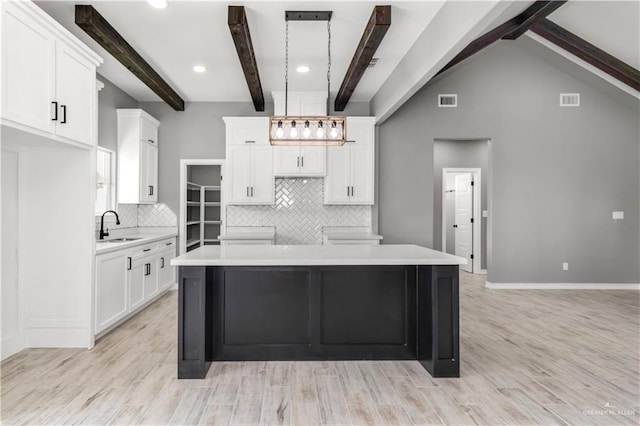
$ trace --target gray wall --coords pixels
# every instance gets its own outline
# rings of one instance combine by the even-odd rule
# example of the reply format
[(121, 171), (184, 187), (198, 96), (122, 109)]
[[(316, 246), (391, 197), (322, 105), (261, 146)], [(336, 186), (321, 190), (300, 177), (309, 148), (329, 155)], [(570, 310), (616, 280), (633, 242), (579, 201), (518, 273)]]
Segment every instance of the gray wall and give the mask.
[[(433, 247), (439, 250), (442, 249), (442, 183), (442, 174), (443, 168), (481, 168), (481, 210), (487, 210), (487, 190), (488, 174), (489, 142), (485, 140), (464, 141), (458, 140), (439, 140), (434, 142), (434, 204), (433, 225), (434, 229), (433, 242)], [(487, 218), (480, 217), (475, 219), (475, 223), (481, 223), (481, 268), (486, 269), (487, 259)], [(451, 252), (454, 246), (447, 241), (447, 251)], [(448, 225), (454, 222), (447, 221)], [(453, 195), (449, 199), (454, 200)]]
[(99, 120), (98, 127), (98, 145), (105, 148), (117, 151), (117, 120), (116, 109), (121, 108), (138, 108), (138, 102), (102, 76), (98, 74), (97, 78), (104, 83), (104, 87), (98, 94), (98, 116)]
[[(422, 89), (379, 128), (379, 230), (386, 243), (416, 243), (434, 247), (434, 139), (490, 139), (489, 177), (488, 282), (522, 282), (639, 283), (640, 134), (638, 126), (640, 107), (637, 100), (530, 39), (523, 37), (516, 41), (500, 41), (446, 73)], [(559, 108), (558, 100), (560, 92), (580, 92), (582, 107), (578, 108)], [(437, 93), (458, 93), (458, 108), (437, 108)], [(611, 220), (612, 210), (625, 210), (625, 219), (616, 223)], [(569, 262), (569, 271), (561, 271), (561, 262)]]
[[(179, 211), (179, 165), (180, 159), (225, 159), (225, 127), (222, 117), (229, 116), (270, 116), (273, 112), (273, 104), (267, 104), (264, 112), (256, 112), (252, 103), (239, 103), (206, 102), (186, 103), (184, 112), (177, 112), (163, 102), (140, 102), (140, 107), (160, 121), (159, 134), (159, 184), (158, 202), (167, 204), (177, 215)], [(369, 103), (353, 103), (345, 110), (345, 115), (369, 115)]]

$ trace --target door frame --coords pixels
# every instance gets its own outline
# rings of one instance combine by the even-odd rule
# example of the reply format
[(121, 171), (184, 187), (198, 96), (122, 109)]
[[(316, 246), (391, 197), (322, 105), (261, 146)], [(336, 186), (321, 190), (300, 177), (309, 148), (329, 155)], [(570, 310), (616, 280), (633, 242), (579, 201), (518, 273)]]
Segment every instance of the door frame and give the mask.
[(226, 205), (225, 194), (226, 184), (223, 178), (225, 170), (226, 159), (180, 159), (180, 195), (178, 239), (179, 243), (179, 255), (186, 254), (186, 192), (185, 190), (187, 182), (187, 166), (200, 165), (220, 166), (221, 174), (221, 183), (220, 200), (221, 218), (222, 222), (221, 227), (221, 234), (224, 234), (224, 228), (226, 228), (226, 221), (223, 215), (226, 214)]
[(447, 173), (471, 173), (473, 176), (474, 187), (473, 192), (473, 217), (474, 221), (472, 226), (473, 230), (472, 234), (473, 240), (472, 246), (473, 248), (472, 273), (479, 274), (483, 272), (481, 267), (482, 263), (482, 253), (481, 249), (482, 245), (482, 212), (481, 208), (482, 182), (482, 175), (481, 168), (443, 168), (442, 175), (442, 231), (442, 251), (446, 253), (446, 232), (447, 228), (446, 217), (446, 202), (445, 198), (446, 190), (446, 179)]

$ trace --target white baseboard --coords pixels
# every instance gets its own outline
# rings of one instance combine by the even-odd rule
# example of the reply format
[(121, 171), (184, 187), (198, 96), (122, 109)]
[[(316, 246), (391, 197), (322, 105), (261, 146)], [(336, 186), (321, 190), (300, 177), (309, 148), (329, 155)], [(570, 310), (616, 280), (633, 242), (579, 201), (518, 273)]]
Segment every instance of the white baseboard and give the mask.
[(11, 336), (3, 336), (2, 341), (1, 355), (1, 359), (4, 360), (13, 355), (19, 352), (25, 348), (24, 343), (20, 335), (14, 332)]
[(483, 275), (487, 275), (487, 271), (486, 269), (482, 269), (477, 273)]
[(25, 332), (25, 346), (28, 348), (87, 348), (89, 329), (87, 321), (79, 319), (65, 319), (61, 320), (53, 319), (31, 319), (27, 320)]
[(640, 291), (640, 284), (632, 283), (493, 283), (486, 281), (485, 287), (490, 289), (507, 290), (513, 289), (532, 290), (631, 290)]

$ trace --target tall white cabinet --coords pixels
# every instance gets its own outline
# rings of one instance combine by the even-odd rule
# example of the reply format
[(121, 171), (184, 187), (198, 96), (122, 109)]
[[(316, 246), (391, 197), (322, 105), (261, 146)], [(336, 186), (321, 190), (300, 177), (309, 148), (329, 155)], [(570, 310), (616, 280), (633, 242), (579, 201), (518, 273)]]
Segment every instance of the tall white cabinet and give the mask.
[(374, 205), (374, 178), (375, 156), (374, 135), (375, 117), (347, 117), (347, 141), (343, 146), (327, 147), (327, 173), (325, 178), (324, 199), (324, 204), (339, 204)]
[(152, 204), (157, 202), (158, 190), (158, 133), (159, 121), (141, 109), (117, 109), (118, 161), (118, 202), (124, 204)]
[(275, 183), (273, 161), (273, 149), (269, 143), (268, 136), (268, 128), (269, 122), (267, 117), (225, 117), (226, 129), (226, 149), (229, 168), (227, 172), (228, 178), (225, 178), (227, 193), (226, 203), (234, 205), (262, 205), (275, 204)]
[(94, 137), (96, 111), (94, 107), (96, 100), (95, 79), (96, 67), (103, 61), (33, 3), (24, 1), (2, 1), (2, 64), (1, 99), (2, 123), (14, 127), (66, 142), (94, 145), (98, 142)]
[[(12, 233), (3, 233), (1, 238), (12, 238), (11, 247), (18, 247), (8, 261), (2, 260), (2, 303), (12, 302), (12, 309), (0, 311), (3, 327), (2, 358), (25, 347), (93, 347), (93, 297), (95, 238), (96, 147), (97, 97), (96, 67), (103, 63), (101, 58), (31, 1), (0, 1), (0, 118), (2, 137), (3, 178), (1, 194), (3, 207), (10, 202), (14, 216), (3, 217), (3, 230), (10, 228)], [(6, 352), (5, 329), (8, 319), (15, 319), (17, 324), (15, 344)], [(5, 183), (4, 169), (7, 164), (16, 178)]]

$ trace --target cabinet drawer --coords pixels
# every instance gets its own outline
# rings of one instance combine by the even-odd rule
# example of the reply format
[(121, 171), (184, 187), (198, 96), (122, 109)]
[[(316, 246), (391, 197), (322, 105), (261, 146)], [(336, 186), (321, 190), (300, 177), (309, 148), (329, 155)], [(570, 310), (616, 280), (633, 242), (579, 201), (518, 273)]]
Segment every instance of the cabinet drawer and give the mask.
[(133, 258), (133, 259), (137, 259), (143, 257), (154, 254), (158, 251), (158, 241), (134, 247), (129, 250), (129, 256)]

